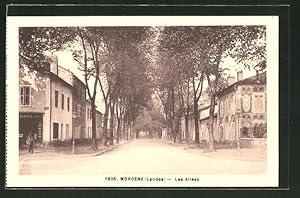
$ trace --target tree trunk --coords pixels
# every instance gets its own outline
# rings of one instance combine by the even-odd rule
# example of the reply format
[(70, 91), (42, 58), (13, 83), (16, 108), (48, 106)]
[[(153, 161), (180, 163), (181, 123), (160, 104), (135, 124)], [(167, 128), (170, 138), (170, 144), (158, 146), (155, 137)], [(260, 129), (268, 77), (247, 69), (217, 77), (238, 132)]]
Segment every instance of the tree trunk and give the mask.
[(107, 104), (104, 106), (106, 106), (105, 109), (104, 117), (103, 128), (103, 132), (104, 144), (106, 147), (108, 142), (107, 141), (108, 138), (107, 137), (107, 131), (108, 119), (108, 115), (109, 111), (108, 111), (109, 109)]
[[(195, 133), (195, 144), (198, 145), (200, 144), (199, 133), (199, 117), (198, 106), (198, 102), (202, 93), (203, 86), (204, 74), (205, 73), (202, 73), (200, 78), (200, 82), (198, 84), (196, 89), (195, 80), (194, 76), (192, 82), (193, 83), (194, 97), (194, 115)], [(199, 94), (198, 91), (198, 89), (199, 90)], [(199, 89), (200, 88), (200, 91)]]
[(181, 123), (181, 115), (178, 120), (178, 129), (179, 139), (179, 143), (182, 143), (182, 136)]
[(176, 124), (175, 119), (175, 91), (173, 86), (171, 92), (172, 94), (172, 101), (171, 99), (172, 103), (172, 118), (171, 116), (172, 120), (171, 119), (172, 127), (172, 131), (174, 142), (175, 144), (176, 140), (177, 133), (175, 124)]
[(200, 144), (199, 137), (199, 116), (198, 107), (198, 103), (194, 103), (194, 116), (195, 132), (195, 144), (198, 145)]
[(121, 123), (121, 119), (119, 118), (117, 118), (117, 134), (115, 135), (117, 135), (116, 139), (116, 143), (119, 144), (120, 138), (120, 133), (121, 129), (120, 131)]
[(132, 137), (132, 124), (130, 120), (129, 122), (129, 139), (133, 138)]
[(187, 144), (189, 144), (189, 119), (188, 121), (189, 117), (190, 107), (189, 103), (190, 95), (190, 90), (189, 83), (190, 85), (190, 80), (188, 77), (187, 84), (187, 95), (186, 104), (187, 106), (185, 114), (185, 139)]
[[(208, 128), (209, 134), (208, 151), (212, 152), (213, 150), (214, 152), (214, 129), (213, 125), (214, 119), (215, 101), (215, 95), (213, 94), (212, 93), (211, 98), (209, 114), (209, 130)], [(211, 87), (210, 77), (208, 76), (207, 75), (208, 85)], [(216, 82), (218, 79), (218, 77), (216, 77)]]
[(189, 116), (187, 113), (185, 116), (185, 140), (188, 145), (189, 143), (189, 121), (188, 118), (189, 120)]
[(215, 102), (215, 98), (216, 97), (212, 96), (211, 101), (210, 111), (209, 114), (210, 112), (209, 128), (209, 138), (208, 151), (213, 151), (214, 149), (214, 135), (213, 137), (214, 131), (213, 123), (214, 121), (214, 116)]
[(120, 140), (121, 134), (120, 135), (121, 130), (120, 128), (121, 126), (121, 115), (119, 113), (119, 106), (116, 106), (116, 110), (117, 124), (116, 138), (116, 142), (118, 145)]
[(113, 138), (114, 140), (114, 115), (115, 117), (114, 112), (114, 107), (115, 105), (113, 101), (110, 106), (110, 116), (111, 114), (110, 121), (110, 145), (114, 145)]
[(122, 129), (122, 133), (123, 133), (122, 137), (127, 140), (126, 131), (126, 123), (125, 116), (122, 121), (122, 126), (123, 124)]
[(124, 137), (123, 132), (123, 121), (124, 117), (123, 119), (123, 113), (121, 108), (120, 107), (119, 120), (120, 118), (120, 123), (118, 123), (119, 125), (118, 129), (119, 127), (119, 140), (121, 140), (122, 141)]
[(93, 99), (92, 104), (92, 148), (93, 150), (97, 150), (98, 148), (96, 133), (96, 111), (95, 102)]

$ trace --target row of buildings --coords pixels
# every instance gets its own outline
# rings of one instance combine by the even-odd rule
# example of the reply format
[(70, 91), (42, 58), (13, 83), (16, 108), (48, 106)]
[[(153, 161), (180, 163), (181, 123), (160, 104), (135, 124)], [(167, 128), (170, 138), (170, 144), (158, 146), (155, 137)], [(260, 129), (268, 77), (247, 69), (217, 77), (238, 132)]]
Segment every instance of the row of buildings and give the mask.
[[(82, 140), (87, 139), (92, 137), (92, 127), (91, 104), (86, 97), (86, 85), (77, 77), (71, 72), (58, 65), (58, 60), (56, 56), (49, 56), (49, 68), (42, 72), (28, 69), (30, 68), (23, 65), (20, 66), (19, 75), (19, 102), (19, 134), (20, 146), (24, 143), (26, 138), (30, 132), (33, 133), (36, 142), (43, 144), (47, 144), (60, 141), (67, 142), (73, 139)], [(97, 110), (96, 115), (96, 132), (98, 139), (102, 133), (102, 120), (103, 114)]]
[[(267, 108), (266, 110), (267, 99), (266, 72), (260, 73), (248, 78), (243, 79), (243, 72), (239, 71), (237, 74), (237, 80), (232, 76), (227, 77), (227, 87), (217, 94), (217, 103), (215, 109), (213, 126), (214, 128), (214, 140), (224, 142), (242, 142), (246, 144), (257, 144), (261, 145), (265, 144), (267, 135)], [(199, 123), (199, 139), (204, 142), (208, 141), (209, 135), (208, 131), (209, 123), (209, 106), (205, 106), (199, 109), (200, 118)], [(194, 141), (195, 139), (194, 117), (192, 113), (189, 118), (189, 135), (190, 141)], [(181, 131), (182, 139), (185, 139), (186, 135), (185, 128), (185, 122), (183, 117), (181, 124)]]

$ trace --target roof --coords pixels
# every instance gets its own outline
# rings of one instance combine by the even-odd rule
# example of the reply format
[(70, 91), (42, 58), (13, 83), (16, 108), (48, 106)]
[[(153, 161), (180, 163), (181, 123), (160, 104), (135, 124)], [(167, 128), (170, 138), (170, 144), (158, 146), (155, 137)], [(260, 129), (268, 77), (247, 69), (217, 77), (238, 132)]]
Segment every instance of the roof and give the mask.
[(96, 113), (103, 115), (103, 113), (96, 109)]
[(75, 74), (73, 74), (73, 78), (75, 78), (77, 82), (81, 83), (84, 87), (85, 86), (87, 85), (79, 79)]
[[(58, 66), (58, 67), (70, 73), (73, 77), (73, 78), (77, 79), (75, 80), (77, 81), (83, 85), (84, 86), (86, 86), (86, 84), (79, 79), (73, 72), (59, 65)], [(73, 85), (74, 87), (74, 84)]]
[(72, 85), (71, 85), (67, 82), (55, 74), (51, 73), (50, 74), (50, 79), (53, 79), (61, 82), (67, 86), (71, 88), (73, 88)]
[(266, 71), (262, 73), (260, 73), (258, 74), (242, 80), (236, 82), (222, 90), (216, 95), (219, 97), (231, 92), (236, 89), (237, 86), (242, 85), (247, 85), (262, 84), (266, 84)]

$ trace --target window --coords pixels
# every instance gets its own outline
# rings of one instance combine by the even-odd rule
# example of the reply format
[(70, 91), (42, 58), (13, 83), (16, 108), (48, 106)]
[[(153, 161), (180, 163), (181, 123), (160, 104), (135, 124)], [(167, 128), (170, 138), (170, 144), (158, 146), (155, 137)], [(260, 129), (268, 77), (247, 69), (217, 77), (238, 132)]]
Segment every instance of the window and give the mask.
[(92, 119), (92, 111), (90, 109), (90, 119)]
[(250, 98), (249, 94), (244, 94), (243, 97), (243, 108), (244, 112), (249, 112), (251, 108), (251, 96)]
[(64, 94), (62, 94), (61, 97), (62, 102), (61, 103), (61, 107), (63, 111), (64, 109)]
[(68, 113), (70, 109), (70, 99), (71, 98), (67, 97), (67, 109)]
[(85, 109), (83, 105), (82, 107), (81, 113), (82, 115), (80, 116), (85, 117)]
[(77, 116), (80, 117), (81, 115), (81, 107), (78, 103), (77, 105)]
[(82, 100), (85, 101), (85, 91), (86, 90), (82, 89)]
[(88, 107), (87, 111), (88, 109), (87, 114), (87, 120), (89, 117), (90, 113), (90, 109)]
[(265, 98), (263, 93), (261, 94), (254, 94), (253, 97), (253, 112), (256, 113), (265, 113)]
[(58, 91), (55, 90), (55, 106), (57, 109), (58, 105)]
[(28, 86), (24, 86), (20, 88), (20, 104), (23, 105), (30, 105), (30, 87)]

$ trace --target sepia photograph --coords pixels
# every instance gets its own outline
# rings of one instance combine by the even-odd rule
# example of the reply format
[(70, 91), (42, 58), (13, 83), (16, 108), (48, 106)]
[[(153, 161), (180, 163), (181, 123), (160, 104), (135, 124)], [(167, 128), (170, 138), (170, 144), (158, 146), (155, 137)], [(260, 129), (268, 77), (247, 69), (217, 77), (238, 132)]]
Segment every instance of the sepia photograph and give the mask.
[(8, 187), (81, 187), (86, 186), (107, 187), (278, 187), (278, 18), (270, 16), (174, 17), (160, 16), (144, 17), (140, 16), (132, 17), (125, 16), (107, 17), (7, 17), (7, 77), (7, 103), (7, 168), (6, 175)]

